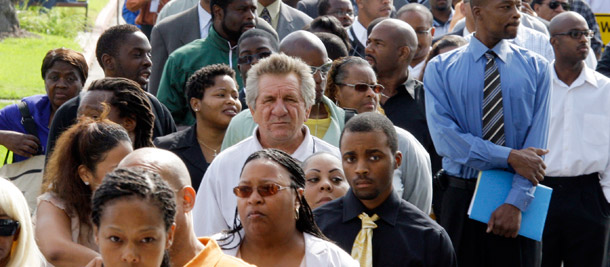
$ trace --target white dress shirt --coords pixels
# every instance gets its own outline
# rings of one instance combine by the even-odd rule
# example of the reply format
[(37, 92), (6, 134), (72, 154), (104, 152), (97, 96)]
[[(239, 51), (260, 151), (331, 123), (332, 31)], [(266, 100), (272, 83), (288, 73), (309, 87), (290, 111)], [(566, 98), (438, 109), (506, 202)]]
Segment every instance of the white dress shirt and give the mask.
[(551, 113), (548, 141), (549, 153), (545, 156), (546, 170), (546, 176), (575, 176), (593, 173), (600, 173), (602, 189), (606, 198), (610, 203), (610, 104), (610, 79), (589, 68), (585, 67), (577, 79), (569, 86), (558, 79), (553, 63), (551, 74), (552, 78)]
[[(241, 171), (246, 160), (252, 153), (263, 149), (257, 137), (258, 126), (252, 136), (228, 148), (220, 153), (212, 162), (209, 166), (205, 174), (199, 187), (193, 212), (194, 229), (197, 236), (210, 236), (233, 227), (237, 203), (237, 198), (233, 192), (233, 188), (238, 185)], [(309, 156), (317, 152), (325, 151), (333, 154), (340, 158), (340, 153), (338, 148), (310, 134), (309, 130), (306, 126), (302, 126), (306, 134), (303, 141), (297, 149), (291, 156), (300, 161), (304, 161)]]
[(440, 22), (435, 19), (433, 19), (433, 26), (435, 29), (435, 37), (439, 37), (449, 33), (449, 31), (450, 25), (454, 15), (455, 11), (452, 7), (451, 12), (449, 17), (447, 21), (444, 23)]
[[(304, 266), (307, 267), (320, 267), (324, 266), (333, 267), (337, 266), (346, 267), (360, 267), (359, 263), (346, 252), (336, 245), (328, 241), (323, 240), (307, 233), (303, 233), (305, 245)], [(223, 250), (224, 253), (231, 256), (237, 256), (239, 249), (239, 247), (227, 250)]]
[(198, 8), (198, 13), (200, 29), (200, 37), (201, 39), (205, 39), (208, 35), (210, 26), (211, 26), (212, 22), (212, 17), (210, 13), (209, 13), (204, 9), (202, 7), (200, 3), (197, 4)]
[(357, 18), (356, 19), (352, 25), (353, 32), (355, 33), (355, 36), (352, 36), (351, 31), (348, 31), (349, 38), (353, 41), (355, 37), (356, 39), (357, 37), (358, 41), (366, 47), (367, 35), (367, 29), (359, 22)]
[[(422, 71), (425, 64), (426, 60), (424, 60), (422, 61), (414, 67), (408, 66), (409, 74), (409, 75), (415, 79), (419, 79), (419, 77)], [(412, 94), (411, 95), (414, 99), (414, 94)]]

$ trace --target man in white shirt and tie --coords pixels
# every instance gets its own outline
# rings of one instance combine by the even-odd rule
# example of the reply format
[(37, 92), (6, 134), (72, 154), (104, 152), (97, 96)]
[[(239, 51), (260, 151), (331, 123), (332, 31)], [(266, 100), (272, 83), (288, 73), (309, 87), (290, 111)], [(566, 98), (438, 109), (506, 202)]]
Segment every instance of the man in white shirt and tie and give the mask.
[(542, 183), (553, 188), (552, 196), (543, 236), (542, 266), (570, 266), (608, 266), (608, 237), (610, 225), (610, 142), (610, 79), (586, 66), (585, 61), (590, 49), (590, 39), (593, 35), (584, 18), (576, 12), (563, 12), (552, 19), (550, 24), (551, 42), (556, 56), (551, 73), (552, 80), (551, 111), (548, 145), (549, 152), (546, 156), (546, 177)]

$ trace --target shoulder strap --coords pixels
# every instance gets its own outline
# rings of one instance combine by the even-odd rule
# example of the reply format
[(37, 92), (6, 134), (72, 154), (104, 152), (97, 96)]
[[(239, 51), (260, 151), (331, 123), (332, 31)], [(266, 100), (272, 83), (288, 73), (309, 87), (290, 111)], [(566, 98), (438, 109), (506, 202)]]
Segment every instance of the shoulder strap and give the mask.
[(33, 118), (30, 113), (29, 109), (26, 102), (25, 101), (21, 101), (21, 102), (17, 104), (22, 117), (22, 118), (21, 122), (25, 129), (28, 134), (38, 137), (37, 131), (37, 127)]

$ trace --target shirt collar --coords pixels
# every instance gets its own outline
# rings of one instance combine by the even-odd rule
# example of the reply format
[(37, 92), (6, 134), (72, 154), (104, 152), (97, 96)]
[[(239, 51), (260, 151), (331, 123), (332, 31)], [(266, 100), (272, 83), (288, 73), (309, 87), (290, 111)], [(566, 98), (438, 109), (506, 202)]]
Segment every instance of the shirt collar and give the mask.
[(387, 223), (393, 226), (396, 224), (399, 209), (401, 200), (394, 190), (390, 195), (381, 205), (376, 208), (372, 210), (368, 210), (357, 197), (356, 197), (353, 192), (350, 188), (343, 198), (344, 205), (343, 206), (343, 223), (358, 217), (362, 212), (367, 212), (371, 216), (374, 214), (376, 214), (383, 220)]
[(486, 46), (480, 41), (476, 37), (476, 33), (472, 33), (474, 34), (471, 36), (469, 45), (467, 49), (468, 52), (472, 53), (475, 62), (484, 57), (484, 55), (488, 50), (492, 50), (497, 56), (501, 61), (506, 62), (509, 50), (509, 45), (507, 41), (503, 39), (499, 42), (491, 49)]
[(204, 9), (202, 7), (200, 3), (197, 4), (198, 8), (198, 13), (201, 39), (203, 39), (207, 37), (209, 30), (210, 26), (212, 23), (212, 18), (210, 13), (209, 13)]
[[(266, 7), (272, 19), (274, 19), (279, 15), (280, 11), (280, 6), (281, 0), (276, 0), (276, 1)], [(257, 1), (257, 11), (259, 18), (265, 7), (259, 2), (261, 1)]]
[(355, 36), (352, 37), (356, 38), (361, 44), (365, 45), (366, 44), (367, 34), (367, 30), (358, 20), (358, 18), (356, 18), (356, 19), (352, 25), (353, 33), (354, 31)]
[(585, 65), (576, 80), (569, 86), (559, 79), (556, 72), (555, 67), (555, 61), (553, 61), (552, 66), (552, 80), (556, 83), (563, 87), (568, 88), (568, 90), (582, 86), (584, 83), (588, 83), (595, 88), (599, 88), (597, 80), (595, 76), (595, 71), (591, 69)]

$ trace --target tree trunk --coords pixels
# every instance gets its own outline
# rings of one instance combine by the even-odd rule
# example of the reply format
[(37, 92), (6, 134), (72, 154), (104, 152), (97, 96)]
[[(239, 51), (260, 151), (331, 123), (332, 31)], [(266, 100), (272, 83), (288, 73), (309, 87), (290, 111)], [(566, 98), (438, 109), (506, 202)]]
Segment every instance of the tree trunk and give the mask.
[(16, 15), (16, 11), (13, 5), (10, 0), (0, 0), (0, 35), (9, 34), (17, 32), (19, 28), (19, 23)]

